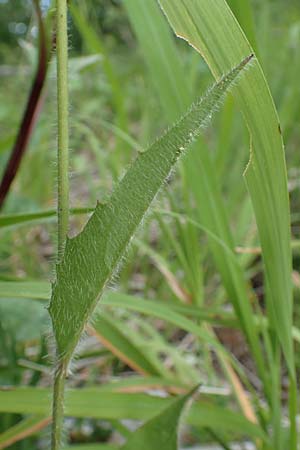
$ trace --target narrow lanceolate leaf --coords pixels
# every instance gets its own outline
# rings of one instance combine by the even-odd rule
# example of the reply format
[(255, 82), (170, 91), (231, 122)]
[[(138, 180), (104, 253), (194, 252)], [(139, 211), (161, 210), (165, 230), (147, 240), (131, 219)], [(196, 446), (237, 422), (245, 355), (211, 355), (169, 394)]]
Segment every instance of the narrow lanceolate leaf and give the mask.
[[(259, 63), (256, 59), (250, 72), (245, 75), (233, 93), (239, 104), (246, 120), (251, 137), (251, 158), (245, 173), (245, 177), (252, 201), (261, 242), (262, 254), (265, 266), (266, 282), (270, 295), (267, 296), (270, 318), (279, 338), (290, 372), (294, 378), (294, 360), (291, 331), (292, 325), (292, 299), (290, 233), (290, 220), (286, 170), (281, 133), (278, 118), (270, 92)], [(231, 12), (225, 0), (202, 0), (198, 1), (190, 0), (159, 0), (160, 3), (176, 34), (187, 41), (202, 54), (216, 79), (252, 51), (248, 42)]]
[[(209, 232), (208, 246), (213, 258), (216, 269), (220, 274), (228, 298), (234, 307), (236, 315), (246, 336), (260, 376), (264, 380), (265, 365), (260, 345), (258, 333), (253, 320), (252, 309), (249, 299), (252, 293), (247, 283), (241, 266), (236, 258), (232, 257), (235, 241), (227, 215), (227, 207), (221, 193), (221, 183), (216, 171), (207, 143), (200, 137), (197, 142), (196, 148), (185, 160), (183, 166), (183, 182), (184, 196), (191, 197), (198, 206), (193, 213), (202, 226)], [(162, 111), (168, 123), (184, 111), (186, 105), (191, 102), (190, 84), (185, 76), (186, 72), (183, 61), (178, 52), (171, 34), (167, 21), (163, 21), (163, 16), (156, 0), (147, 0), (147, 5), (139, 0), (125, 0), (124, 4), (128, 12), (131, 23), (139, 41), (145, 61), (146, 61), (158, 94)], [(193, 235), (193, 227), (189, 227), (183, 238), (183, 242), (189, 242), (190, 249), (191, 241), (196, 242), (193, 251), (188, 253), (192, 259), (196, 256), (195, 250), (198, 246), (197, 240), (191, 239)], [(172, 82), (166, 84), (164, 80), (170, 79), (170, 74), (177, 74), (171, 78)], [(197, 281), (197, 287), (193, 297), (198, 297), (199, 286)], [(225, 246), (218, 244), (212, 235), (216, 236), (218, 240), (223, 242)], [(199, 273), (195, 275), (196, 279), (202, 278), (201, 269)], [(157, 45), (149, 45), (157, 41), (158, 37), (162, 38)], [(199, 262), (194, 265), (200, 267)]]
[(114, 273), (130, 241), (156, 195), (164, 183), (179, 158), (198, 135), (203, 127), (224, 98), (225, 94), (241, 71), (251, 58), (247, 56), (243, 61), (219, 81), (205, 96), (194, 103), (184, 116), (159, 139), (152, 144), (146, 151), (139, 154), (121, 181), (116, 188), (107, 204), (97, 206), (95, 211), (82, 232), (73, 239), (67, 239), (64, 256), (56, 271), (57, 278), (53, 286), (52, 296), (49, 308), (59, 356), (71, 357), (80, 337), (84, 327), (92, 312), (103, 289)]
[(190, 398), (194, 391), (187, 394), (174, 400), (172, 404), (166, 408), (159, 414), (146, 423), (133, 434), (122, 448), (122, 450), (152, 450), (156, 448), (161, 448), (165, 450), (176, 450), (178, 447), (178, 427), (181, 414), (184, 407), (188, 399)]

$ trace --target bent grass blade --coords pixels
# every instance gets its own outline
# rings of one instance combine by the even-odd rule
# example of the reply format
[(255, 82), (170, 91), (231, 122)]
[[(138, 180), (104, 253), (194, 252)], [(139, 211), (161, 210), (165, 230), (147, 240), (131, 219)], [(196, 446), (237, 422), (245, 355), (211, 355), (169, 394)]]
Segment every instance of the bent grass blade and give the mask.
[[(250, 160), (244, 174), (253, 205), (262, 251), (265, 274), (265, 282), (268, 293), (266, 297), (269, 323), (277, 334), (275, 355), (280, 344), (288, 369), (290, 377), (290, 446), (295, 450), (297, 446), (296, 414), (297, 404), (294, 352), (292, 334), (292, 316), (293, 312), (290, 217), (286, 167), (281, 133), (278, 116), (266, 80), (259, 64), (256, 59), (252, 69), (234, 89), (233, 94), (242, 111), (249, 130), (251, 141)], [(176, 34), (185, 40), (203, 56), (216, 80), (233, 65), (252, 50), (247, 40), (227, 4), (224, 0), (194, 2), (193, 0), (183, 0), (179, 3), (174, 0), (158, 0)], [(277, 392), (275, 402), (271, 400), (274, 417), (281, 418), (279, 395)], [(275, 448), (281, 448), (280, 439), (274, 436)], [(273, 429), (280, 434), (279, 420)], [(273, 388), (276, 384), (276, 375), (272, 380)]]
[[(242, 110), (251, 136), (251, 157), (245, 173), (246, 180), (253, 204), (261, 242), (267, 282), (270, 290), (270, 309), (272, 309), (274, 326), (278, 334), (290, 373), (294, 374), (294, 359), (291, 336), (292, 314), (290, 229), (290, 219), (286, 170), (282, 139), (278, 126), (278, 118), (269, 89), (258, 61), (255, 58), (252, 71), (247, 73), (232, 92)], [(179, 3), (173, 0), (160, 0), (161, 5), (176, 34), (190, 44), (203, 56), (216, 79), (252, 51), (246, 38), (224, 0), (194, 2), (190, 0), (184, 0)], [(213, 29), (213, 38), (208, 40), (204, 38), (211, 35)]]

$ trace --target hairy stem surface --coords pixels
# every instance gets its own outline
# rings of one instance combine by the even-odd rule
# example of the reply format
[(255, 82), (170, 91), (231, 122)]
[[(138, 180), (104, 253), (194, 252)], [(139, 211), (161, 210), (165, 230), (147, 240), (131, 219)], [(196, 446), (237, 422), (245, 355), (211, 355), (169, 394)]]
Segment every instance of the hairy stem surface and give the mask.
[[(58, 138), (57, 157), (58, 171), (57, 175), (58, 189), (58, 205), (57, 209), (58, 221), (58, 262), (62, 257), (66, 238), (68, 230), (69, 214), (69, 179), (68, 175), (69, 157), (69, 141), (68, 118), (68, 45), (67, 22), (67, 0), (57, 0), (56, 4), (57, 54), (57, 103), (58, 125)], [(51, 450), (59, 450), (61, 443), (61, 438), (63, 429), (64, 407), (64, 392), (68, 361), (57, 358), (57, 363), (55, 371), (53, 391), (53, 400), (51, 446)]]
[(69, 155), (68, 106), (68, 46), (67, 23), (67, 0), (57, 0), (57, 9), (56, 13), (57, 21), (57, 91), (58, 125), (58, 152), (57, 156), (58, 168), (58, 257), (60, 258), (63, 252), (65, 240), (68, 231), (69, 211), (69, 176), (68, 178)]
[(61, 361), (56, 368), (55, 373), (54, 385), (53, 400), (52, 424), (51, 441), (51, 450), (59, 450), (61, 445), (61, 440), (63, 429), (64, 407), (64, 394), (65, 382), (67, 371), (67, 364), (63, 361)]

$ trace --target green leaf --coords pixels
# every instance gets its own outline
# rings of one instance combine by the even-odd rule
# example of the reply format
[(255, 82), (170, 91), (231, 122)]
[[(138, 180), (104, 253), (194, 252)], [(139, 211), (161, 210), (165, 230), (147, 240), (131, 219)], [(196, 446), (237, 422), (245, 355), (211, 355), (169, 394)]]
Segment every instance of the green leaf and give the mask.
[(174, 400), (171, 405), (166, 408), (159, 414), (146, 423), (133, 434), (122, 448), (122, 450), (153, 450), (153, 448), (160, 447), (166, 450), (176, 450), (177, 448), (178, 439), (177, 435), (179, 422), (182, 411), (186, 403), (195, 391), (194, 389), (186, 395), (185, 395)]
[(240, 25), (256, 53), (257, 55), (257, 44), (255, 34), (255, 27), (252, 6), (250, 0), (244, 0), (241, 2), (238, 0), (228, 0), (227, 2), (239, 22)]
[[(204, 140), (200, 137), (194, 148), (183, 161), (183, 188), (186, 192), (184, 196), (188, 198), (192, 197), (198, 208), (190, 208), (191, 214), (196, 216), (209, 233), (208, 245), (214, 259), (214, 263), (221, 276), (228, 297), (234, 307), (237, 317), (246, 336), (261, 377), (264, 379), (265, 363), (260, 346), (259, 337), (253, 319), (252, 309), (249, 299), (252, 293), (238, 259), (234, 252), (235, 240), (230, 228), (227, 211), (227, 205), (222, 198), (221, 183), (216, 173), (216, 169), (211, 156), (211, 152)], [(161, 107), (168, 122), (172, 121), (182, 110), (183, 105), (190, 102), (191, 96), (189, 81), (185, 75), (185, 69), (170, 32), (167, 22), (162, 20), (162, 16), (158, 3), (154, 0), (147, 0), (147, 8), (144, 2), (137, 0), (125, 0), (125, 5), (137, 36), (160, 100)], [(191, 263), (194, 256), (203, 250), (199, 248), (197, 237), (193, 239), (193, 227), (188, 227), (185, 235), (181, 241), (188, 242), (192, 247), (192, 252), (188, 252), (189, 256), (185, 278), (191, 273), (191, 266), (200, 267), (201, 256), (197, 262)], [(180, 255), (181, 251), (179, 246), (175, 244), (177, 258), (184, 264)], [(201, 288), (197, 283), (196, 292), (193, 296), (198, 297)], [(164, 80), (170, 78), (170, 73), (174, 75), (171, 82), (166, 85)], [(154, 46), (150, 44), (157, 41), (159, 35), (165, 38), (159, 40), (159, 44)], [(196, 275), (197, 280), (202, 277), (199, 271)], [(177, 98), (180, 91), (180, 99)], [(268, 382), (264, 384), (269, 387)]]
[[(176, 307), (173, 308), (171, 305), (166, 305), (161, 302), (153, 301), (147, 301), (120, 293), (113, 295), (113, 293), (107, 292), (103, 297), (101, 304), (122, 308), (123, 307), (144, 314), (159, 318), (173, 324), (174, 325), (179, 328), (187, 331), (198, 337), (203, 341), (215, 348), (218, 348), (220, 352), (226, 353), (225, 349), (211, 336), (211, 334), (194, 322), (176, 311)], [(197, 308), (191, 308), (194, 312)], [(190, 308), (186, 307), (185, 312)]]
[[(183, 58), (176, 45), (169, 26), (164, 19), (156, 0), (149, 0), (145, 2), (138, 0), (124, 0), (124, 5), (127, 12), (133, 29), (138, 39), (140, 52), (147, 66), (161, 109), (163, 123), (170, 124), (182, 114), (194, 97), (198, 95), (198, 89), (192, 96), (192, 87), (193, 83), (187, 75), (187, 69), (183, 63)], [(198, 235), (195, 229), (188, 224), (183, 227), (179, 222), (177, 223), (180, 245), (174, 245), (170, 232), (165, 235), (170, 241), (169, 245), (175, 252), (176, 258), (182, 267), (186, 281), (186, 286), (189, 291), (194, 302), (201, 306), (204, 298), (203, 291), (203, 282), (204, 274), (202, 264), (203, 249), (198, 244)], [(179, 170), (181, 174), (182, 186), (182, 195), (185, 200), (186, 209), (193, 210), (191, 198), (191, 191), (188, 181), (190, 177), (189, 165), (193, 165), (196, 150), (192, 150), (180, 166)], [(202, 141), (200, 137), (197, 141), (198, 150), (204, 152), (208, 149), (202, 145)], [(201, 186), (204, 178), (197, 175), (197, 180)], [(159, 227), (164, 230), (161, 222)], [(176, 193), (175, 198), (179, 199)]]
[(38, 432), (45, 427), (50, 423), (49, 417), (37, 416), (29, 416), (19, 422), (15, 425), (11, 427), (7, 430), (0, 434), (0, 449), (3, 449), (9, 447), (13, 444), (21, 440)]
[(102, 311), (100, 315), (93, 322), (94, 334), (98, 337), (105, 347), (109, 349), (125, 363), (134, 370), (145, 375), (150, 374), (155, 375), (159, 375), (157, 368), (147, 359), (143, 351), (139, 349), (129, 337), (124, 334), (124, 324), (120, 324), (112, 317)]
[[(185, 306), (181, 304), (171, 303), (164, 304), (160, 301), (149, 301), (139, 297), (134, 296), (130, 296), (120, 292), (109, 291), (103, 296), (102, 305), (121, 307), (132, 309), (136, 309), (142, 313), (151, 315), (162, 314), (167, 320), (170, 310), (180, 314), (189, 316), (216, 324), (222, 324), (226, 326), (235, 326), (237, 325), (231, 313), (227, 313), (222, 310), (211, 311), (203, 310), (198, 307), (189, 306)], [(24, 282), (20, 281), (15, 282), (9, 281), (0, 281), (0, 298), (6, 299), (11, 298), (46, 300), (50, 300), (51, 291), (51, 287), (50, 283), (41, 281)], [(101, 328), (96, 325), (99, 319), (98, 317), (95, 318), (94, 326), (96, 329)], [(158, 312), (155, 314), (155, 309)], [(169, 315), (169, 318), (173, 316)]]
[[(123, 420), (124, 418), (136, 420), (149, 420), (170, 406), (173, 402), (172, 398), (164, 398), (141, 394), (133, 394), (103, 391), (102, 388), (69, 389), (66, 401), (66, 416), (79, 417), (88, 417), (111, 420)], [(196, 427), (207, 427), (221, 431), (232, 432), (248, 437), (267, 439), (264, 433), (260, 427), (250, 422), (242, 414), (212, 404), (206, 401), (194, 403), (187, 415), (187, 423)], [(50, 409), (50, 390), (38, 388), (21, 387), (0, 390), (0, 412), (6, 412), (26, 414), (48, 414)]]
[(0, 298), (27, 298), (32, 299), (49, 300), (51, 293), (51, 287), (50, 283), (41, 281), (26, 281), (28, 282), (20, 281), (13, 282), (11, 281), (0, 281)]
[[(131, 419), (148, 420), (156, 414), (160, 410), (169, 405), (171, 399), (161, 399), (160, 397), (150, 396), (143, 394), (126, 394), (114, 392), (103, 392), (103, 389), (93, 388), (86, 388), (75, 390), (70, 389), (66, 398), (66, 416), (81, 417), (87, 417), (107, 419), (122, 419), (126, 418)], [(50, 413), (50, 406), (51, 398), (49, 389), (24, 387), (20, 388), (9, 388), (0, 390), (0, 412), (5, 412), (27, 414), (40, 414), (42, 415)]]
[(166, 116), (170, 117), (172, 121), (178, 118), (180, 115), (188, 106), (192, 97), (190, 91), (187, 93), (187, 89), (185, 73), (171, 35), (155, 1), (124, 0), (124, 6), (127, 12), (135, 33), (139, 40), (143, 54), (147, 56), (145, 59), (155, 88), (159, 96), (162, 100), (161, 104)]
[(59, 357), (65, 356), (67, 360), (71, 357), (86, 323), (95, 307), (98, 299), (104, 288), (115, 272), (133, 236), (158, 192), (163, 185), (179, 158), (198, 135), (220, 103), (240, 72), (248, 62), (249, 56), (225, 76), (202, 98), (196, 101), (182, 118), (144, 152), (140, 153), (116, 188), (107, 204), (98, 206), (82, 232), (73, 239), (67, 239), (63, 260), (57, 267), (56, 272), (57, 278), (53, 286), (53, 291), (49, 309), (52, 320), (54, 333)]
[[(268, 304), (270, 320), (278, 335), (285, 358), (291, 374), (294, 376), (294, 358), (291, 333), (292, 323), (292, 294), (291, 271), (290, 230), (290, 219), (286, 169), (282, 140), (278, 118), (270, 92), (259, 63), (256, 59), (252, 68), (235, 88), (233, 92), (244, 115), (251, 137), (251, 158), (245, 174), (247, 184), (252, 200), (262, 248), (262, 254), (265, 267), (266, 283), (269, 289)], [(179, 3), (174, 0), (160, 0), (161, 5), (177, 35), (186, 40), (202, 54), (216, 79), (252, 51), (246, 38), (224, 0), (194, 2), (193, 0), (183, 0)]]
[(64, 450), (116, 450), (119, 448), (117, 447), (112, 445), (106, 444), (96, 443), (98, 444), (90, 444), (76, 445), (68, 446), (64, 447)]
[(230, 410), (231, 409), (204, 402), (193, 404), (187, 419), (187, 423), (196, 427), (215, 430), (219, 433), (221, 432), (225, 432), (229, 434), (229, 439), (232, 435), (232, 433), (237, 433), (238, 436), (248, 436), (253, 438), (257, 437), (261, 439), (265, 442), (269, 441), (263, 430), (257, 425), (247, 420), (243, 414)]
[[(44, 222), (47, 220), (55, 220), (57, 211), (53, 209), (53, 210), (40, 211), (29, 213), (22, 213), (7, 215), (2, 215), (0, 218), (0, 228), (4, 228), (13, 227), (19, 225), (23, 225), (36, 222)], [(73, 215), (87, 214), (88, 213), (93, 212), (94, 208), (85, 207), (87, 208), (70, 208), (70, 214)]]
[[(105, 47), (105, 41), (99, 33), (96, 33), (91, 25), (89, 18), (85, 14), (85, 9), (87, 8), (82, 7), (82, 2), (78, 2), (78, 7), (73, 1), (68, 6), (75, 26), (77, 29), (88, 52), (100, 54), (102, 58), (102, 62), (103, 70), (111, 88), (113, 106), (116, 112), (117, 120), (117, 126), (122, 130), (127, 130), (127, 117), (124, 102), (125, 97), (122, 90), (122, 82), (119, 75), (115, 72), (113, 63), (112, 65), (109, 52)], [(122, 139), (118, 139), (124, 151), (124, 143), (122, 143)], [(119, 160), (122, 155), (118, 151), (117, 153)]]
[[(118, 292), (109, 291), (104, 295), (101, 304), (109, 306), (130, 309), (142, 313), (158, 317), (176, 325), (180, 328), (185, 328), (188, 332), (197, 333), (195, 325), (192, 321), (184, 322), (187, 316), (217, 325), (236, 328), (238, 327), (238, 323), (231, 313), (220, 310), (210, 311), (202, 310), (198, 307), (189, 306), (173, 303), (164, 304), (160, 301), (154, 300), (149, 301), (138, 297), (128, 295)], [(51, 288), (50, 284), (46, 282), (0, 282), (0, 298), (15, 298), (45, 300), (49, 300), (50, 296)], [(257, 328), (268, 327), (268, 319), (264, 320), (256, 315), (254, 323)], [(292, 328), (292, 335), (295, 342), (300, 342), (300, 330), (294, 326)], [(174, 317), (172, 312), (178, 313)]]
[[(164, 378), (159, 377), (147, 376), (138, 376), (132, 375), (122, 379), (116, 379), (112, 381), (102, 385), (98, 387), (99, 391), (108, 392), (117, 392), (132, 393), (145, 392), (156, 389), (160, 390), (184, 392), (188, 389), (187, 385), (182, 383), (177, 380), (172, 380)], [(221, 396), (224, 395), (221, 390), (221, 394), (217, 389), (216, 391), (212, 390), (213, 394), (211, 395), (215, 395), (219, 392)], [(205, 393), (208, 395), (207, 390)]]

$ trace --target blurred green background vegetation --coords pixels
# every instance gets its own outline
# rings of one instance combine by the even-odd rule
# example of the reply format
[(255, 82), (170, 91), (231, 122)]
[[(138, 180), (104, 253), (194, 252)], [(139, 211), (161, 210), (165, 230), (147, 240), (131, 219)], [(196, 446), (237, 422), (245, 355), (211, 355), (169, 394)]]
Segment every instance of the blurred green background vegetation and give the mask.
[[(94, 207), (97, 200), (105, 200), (139, 148), (145, 148), (180, 112), (166, 118), (158, 85), (159, 76), (152, 76), (161, 66), (154, 67), (151, 57), (137, 38), (134, 16), (121, 0), (82, 0), (73, 3), (77, 10), (69, 15), (70, 52), (71, 150), (71, 207)], [(125, 293), (176, 305), (191, 304), (211, 314), (231, 311), (225, 290), (208, 246), (206, 233), (182, 218), (187, 217), (204, 225), (205, 205), (199, 205), (185, 183), (183, 170), (179, 170), (168, 183), (165, 198), (156, 202), (138, 239), (134, 241), (115, 285)], [(244, 16), (240, 15), (241, 24), (254, 45), (268, 81), (278, 110), (285, 143), (292, 217), (292, 236), (296, 244), (300, 237), (300, 100), (300, 12), (298, 0), (252, 0), (253, 21), (248, 28)], [(0, 176), (5, 168), (19, 126), (34, 74), (38, 56), (38, 30), (32, 2), (28, 0), (0, 0)], [(108, 312), (135, 346), (142, 351), (160, 376), (188, 385), (200, 381), (216, 390), (229, 388), (226, 378), (208, 348), (192, 335), (162, 321), (126, 311), (107, 308)], [(214, 168), (214, 180), (236, 247), (255, 248), (259, 245), (252, 209), (242, 176), (249, 157), (248, 135), (237, 109), (230, 96), (205, 133), (204, 140), (210, 161)], [(50, 371), (49, 344), (44, 335), (50, 328), (45, 310), (39, 303), (29, 299), (25, 310), (23, 300), (13, 299), (9, 302), (0, 299), (0, 385), (50, 386)], [(55, 208), (56, 109), (55, 62), (52, 56), (44, 89), (42, 107), (26, 153), (2, 212), (3, 215), (33, 212)], [(51, 280), (55, 256), (55, 222), (52, 218), (20, 226), (0, 227), (0, 280)], [(80, 353), (71, 386), (92, 385), (133, 373), (134, 368), (94, 336), (89, 336)], [(69, 442), (97, 442), (118, 439), (124, 432), (124, 424), (84, 419), (69, 420)], [(176, 39), (176, 46), (184, 66), (187, 84), (195, 98), (214, 80), (201, 57), (183, 42)], [(239, 331), (228, 326), (217, 326), (215, 332), (222, 344), (232, 352), (243, 368), (253, 386), (259, 391), (260, 387), (247, 346)], [(245, 252), (239, 256), (246, 277), (257, 294), (259, 308), (264, 309), (264, 289), (261, 258), (257, 252)], [(300, 326), (300, 274), (300, 247), (296, 245), (293, 253), (295, 302), (295, 324)], [(186, 436), (187, 444), (222, 441), (224, 436), (215, 437), (214, 430), (196, 428)], [(44, 433), (13, 444), (12, 449), (46, 448)], [(22, 418), (13, 414), (1, 414), (0, 419), (0, 433), (16, 423)], [(234, 402), (231, 394), (213, 396), (212, 402), (231, 408)], [(81, 229), (86, 220), (85, 215), (72, 218), (71, 231), (73, 235)], [(40, 1), (45, 16), (49, 5), (47, 1)], [(239, 13), (238, 2), (230, 1), (231, 6)]]

